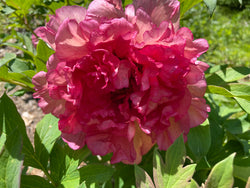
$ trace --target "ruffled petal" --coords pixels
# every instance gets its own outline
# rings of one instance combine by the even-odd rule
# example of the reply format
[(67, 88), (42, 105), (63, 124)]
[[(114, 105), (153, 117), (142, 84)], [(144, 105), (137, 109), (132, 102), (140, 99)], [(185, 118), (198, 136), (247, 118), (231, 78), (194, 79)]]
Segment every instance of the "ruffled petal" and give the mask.
[(191, 62), (195, 63), (197, 59), (199, 56), (207, 51), (209, 47), (208, 42), (204, 39), (197, 39), (193, 41), (193, 35), (191, 31), (187, 28), (183, 27), (184, 28), (179, 29), (177, 33), (177, 35), (182, 36), (186, 41), (186, 43), (184, 55), (186, 58), (191, 59)]
[[(206, 90), (206, 84), (204, 73), (208, 66), (205, 62), (196, 61), (198, 57), (208, 49), (208, 43), (203, 39), (194, 40), (192, 33), (188, 28), (179, 28), (179, 0), (136, 0), (123, 11), (121, 0), (94, 0), (89, 6), (88, 10), (76, 6), (66, 7), (57, 10), (45, 27), (41, 27), (36, 30), (37, 35), (50, 45), (56, 51), (47, 62), (48, 73), (41, 72), (34, 76), (33, 81), (36, 90), (34, 97), (40, 99), (39, 104), (45, 113), (51, 113), (59, 118), (59, 129), (62, 133), (62, 138), (73, 149), (80, 149), (86, 144), (94, 155), (105, 155), (112, 152), (111, 164), (121, 162), (128, 164), (140, 163), (144, 155), (157, 143), (160, 149), (166, 150), (182, 133), (186, 141), (186, 136), (191, 128), (200, 124), (207, 118), (210, 109), (203, 97)], [(37, 43), (37, 39), (33, 38), (34, 43)]]
[(78, 59), (89, 53), (88, 44), (87, 44), (89, 39), (87, 38), (80, 28), (78, 23), (74, 20), (65, 19), (63, 22), (60, 26), (56, 35), (55, 41), (56, 45), (56, 54), (58, 58), (63, 60), (66, 61), (70, 61)]
[(57, 117), (64, 112), (65, 108), (65, 100), (63, 99), (56, 100), (56, 99), (51, 98), (50, 94), (49, 96), (49, 91), (48, 84), (46, 78), (46, 73), (42, 71), (41, 71), (33, 77), (32, 82), (35, 85), (36, 91), (33, 95), (34, 98), (38, 98), (40, 99), (38, 103), (38, 104), (42, 109), (45, 114), (51, 113)]
[(136, 10), (138, 9), (142, 9), (147, 12), (147, 13), (152, 19), (153, 23), (157, 24), (155, 25), (159, 25), (164, 21), (171, 21), (174, 25), (175, 29), (177, 30), (179, 26), (179, 7), (180, 3), (178, 1), (174, 0), (154, 0), (156, 1), (148, 0), (134, 0), (133, 2), (133, 6), (134, 4)]
[[(64, 6), (59, 9), (56, 10), (56, 15), (54, 15), (50, 16), (50, 20), (46, 25), (46, 27), (41, 27), (37, 28), (34, 32), (35, 32), (37, 36), (49, 44), (51, 48), (55, 50), (55, 39), (56, 33), (59, 27), (65, 19), (73, 19), (77, 21), (78, 23), (84, 19), (85, 19), (86, 11), (86, 9), (82, 7), (76, 6)], [(36, 38), (33, 34), (32, 36), (32, 41), (35, 46), (36, 46), (38, 42), (38, 38)]]
[(86, 13), (86, 9), (83, 7), (77, 6), (73, 5), (75, 6), (64, 6), (59, 9), (56, 10), (56, 14), (50, 17), (50, 21), (47, 23), (46, 27), (50, 28), (55, 31), (57, 31), (59, 27), (65, 19), (72, 19), (79, 23), (83, 20), (85, 19)]
[(72, 134), (62, 133), (61, 136), (64, 142), (66, 142), (69, 146), (71, 148), (74, 150), (77, 150), (82, 148), (83, 146), (84, 148), (85, 142), (85, 134), (81, 132), (76, 133), (78, 134)]
[(106, 19), (119, 18), (124, 17), (125, 14), (124, 13), (122, 9), (122, 5), (120, 0), (95, 0), (90, 3), (90, 4), (87, 11), (87, 19), (94, 19), (101, 20)]

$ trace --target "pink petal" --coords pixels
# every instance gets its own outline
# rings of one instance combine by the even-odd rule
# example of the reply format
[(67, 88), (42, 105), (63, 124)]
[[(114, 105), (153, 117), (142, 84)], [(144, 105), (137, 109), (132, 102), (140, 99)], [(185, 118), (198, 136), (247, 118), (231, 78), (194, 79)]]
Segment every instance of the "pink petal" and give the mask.
[[(55, 31), (52, 30), (46, 27), (39, 27), (33, 32), (35, 32), (37, 36), (46, 42), (51, 48), (55, 50)], [(32, 39), (32, 41), (35, 46), (38, 44), (38, 40), (33, 34)]]
[(168, 147), (172, 145), (175, 140), (184, 132), (182, 128), (183, 127), (180, 127), (178, 123), (177, 123), (172, 119), (170, 120), (171, 124), (166, 130), (161, 132), (156, 135), (156, 140), (160, 150), (164, 150), (168, 149)]
[(128, 21), (134, 24), (135, 22), (136, 17), (135, 16), (135, 10), (133, 5), (128, 5), (125, 9), (125, 14)]
[(46, 88), (47, 83), (46, 76), (46, 72), (42, 71), (38, 73), (32, 78), (32, 82), (35, 86), (36, 90), (40, 90), (44, 88)]
[[(53, 48), (55, 51), (55, 36), (57, 31), (59, 27), (66, 18), (76, 20), (78, 23), (84, 19), (86, 14), (86, 9), (82, 7), (78, 6), (65, 6), (58, 9), (56, 11), (56, 15), (54, 15), (50, 16), (50, 20), (46, 25), (46, 27), (40, 27), (35, 30), (36, 35), (49, 44), (51, 48)], [(38, 39), (34, 36), (32, 36), (32, 40), (34, 45), (36, 46), (38, 42)]]
[(154, 143), (151, 138), (150, 135), (145, 134), (144, 131), (141, 130), (137, 123), (138, 122), (134, 122), (133, 124), (132, 122), (130, 126), (133, 126), (135, 130), (134, 136), (133, 143), (136, 153), (136, 158), (133, 162), (125, 160), (122, 161), (126, 164), (139, 164), (141, 162), (142, 158), (143, 155), (145, 154), (153, 147)]
[(113, 79), (113, 83), (116, 89), (128, 88), (129, 87), (129, 83), (130, 67), (130, 62), (125, 60), (124, 60), (122, 61), (121, 61), (118, 68), (117, 73)]
[(197, 126), (201, 124), (206, 120), (208, 116), (207, 112), (211, 111), (210, 110), (210, 108), (206, 103), (206, 102), (204, 98), (194, 98), (193, 97), (192, 102), (188, 111), (188, 114), (180, 121), (180, 125), (181, 123), (182, 127), (191, 128)]
[(66, 142), (69, 146), (69, 147), (73, 149), (73, 150), (77, 150), (83, 147), (84, 147), (85, 143), (85, 134), (81, 132), (76, 133), (78, 134), (72, 134), (62, 133), (61, 136), (65, 143)]
[(107, 18), (105, 19), (119, 18), (124, 17), (124, 13), (122, 9), (121, 2), (120, 0), (95, 0), (90, 3), (90, 4), (87, 11), (87, 19), (94, 19), (101, 20)]
[(60, 26), (56, 35), (55, 44), (56, 42), (56, 54), (58, 58), (63, 60), (66, 61), (70, 61), (78, 59), (88, 54), (89, 52), (87, 43), (89, 39), (85, 37), (85, 36), (78, 24), (75, 20), (69, 20), (67, 19), (63, 21), (63, 22)]
[(62, 69), (64, 68), (66, 64), (65, 62), (62, 62), (58, 64), (57, 68), (53, 70), (49, 70), (47, 74), (47, 80), (52, 82), (54, 84), (58, 86), (66, 86), (67, 84), (65, 76), (65, 71)]
[(203, 97), (206, 91), (206, 89), (207, 85), (205, 80), (199, 80), (199, 81), (193, 84), (191, 84), (187, 86), (190, 92), (193, 97)]
[(46, 26), (47, 27), (53, 30), (53, 31), (57, 31), (59, 27), (65, 19), (73, 19), (77, 21), (78, 23), (85, 19), (86, 13), (86, 9), (80, 6), (75, 6), (75, 5), (73, 6), (64, 6), (56, 10), (56, 14), (51, 16), (49, 21)]
[(155, 25), (160, 25), (161, 22), (166, 21), (171, 21), (174, 25), (176, 31), (179, 26), (179, 5), (180, 5), (179, 1), (175, 0), (153, 0), (155, 1), (149, 0), (134, 0), (133, 2), (133, 6), (134, 4), (136, 10), (141, 8), (142, 9), (147, 12), (147, 13), (152, 19), (153, 23), (157, 24)]
[(198, 39), (193, 41), (193, 35), (191, 31), (187, 28), (183, 27), (184, 28), (179, 29), (177, 33), (177, 35), (182, 36), (185, 40), (186, 38), (186, 44), (185, 49), (184, 56), (189, 59), (194, 63), (200, 55), (207, 51), (209, 47), (208, 42), (204, 39)]
[(52, 54), (49, 58), (46, 65), (48, 71), (51, 70), (57, 69), (56, 68), (58, 64), (58, 63), (62, 62), (57, 58), (56, 54)]
[(134, 29), (133, 25), (130, 23), (124, 18), (115, 18), (110, 21), (106, 22), (105, 23), (100, 25), (99, 30), (100, 28), (100, 33), (101, 35), (96, 40), (97, 43), (101, 43), (111, 41), (120, 37), (120, 36), (124, 38), (126, 41), (126, 37), (131, 38), (131, 36), (135, 30)]
[(208, 50), (209, 46), (207, 40), (203, 39), (197, 39), (193, 41), (187, 41), (185, 49), (184, 56), (190, 59), (191, 59), (192, 62), (195, 62), (199, 56)]
[(138, 33), (136, 37), (136, 41), (139, 43), (143, 42), (143, 36), (146, 31), (150, 31), (152, 28), (152, 24), (151, 19), (147, 13), (143, 10), (142, 9), (138, 9), (136, 12), (136, 24), (138, 29)]
[(160, 27), (154, 27), (152, 30), (145, 32), (143, 37), (145, 42), (147, 45), (152, 44), (157, 44), (161, 43), (162, 40), (165, 40), (172, 36), (170, 35), (172, 34), (170, 29), (169, 27), (169, 23), (167, 22), (163, 22), (158, 26)]
[(47, 114), (50, 113), (51, 113), (57, 117), (64, 112), (65, 108), (64, 109), (65, 100), (63, 99), (58, 100), (52, 99), (50, 95), (49, 94), (49, 90), (46, 78), (46, 73), (42, 71), (38, 73), (33, 77), (32, 82), (35, 86), (36, 91), (33, 95), (34, 98), (40, 98), (39, 102), (38, 103), (41, 108), (42, 108), (43, 112)]

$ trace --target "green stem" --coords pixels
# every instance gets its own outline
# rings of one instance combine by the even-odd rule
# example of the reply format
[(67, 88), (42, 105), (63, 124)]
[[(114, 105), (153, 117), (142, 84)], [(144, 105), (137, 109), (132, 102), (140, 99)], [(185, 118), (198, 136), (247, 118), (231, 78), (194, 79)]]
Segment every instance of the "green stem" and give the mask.
[(34, 92), (36, 91), (32, 88), (24, 84), (14, 80), (4, 79), (6, 78), (0, 78), (0, 81), (7, 82), (11, 84), (18, 85), (24, 88), (25, 89), (29, 90), (28, 91)]
[(26, 27), (26, 29), (30, 31), (36, 38), (39, 38), (33, 30), (28, 23), (26, 15), (25, 14), (22, 20), (21, 16), (19, 16), (15, 11), (14, 13), (19, 19)]
[(70, 4), (69, 0), (66, 0), (65, 4), (66, 2), (66, 6), (70, 6)]

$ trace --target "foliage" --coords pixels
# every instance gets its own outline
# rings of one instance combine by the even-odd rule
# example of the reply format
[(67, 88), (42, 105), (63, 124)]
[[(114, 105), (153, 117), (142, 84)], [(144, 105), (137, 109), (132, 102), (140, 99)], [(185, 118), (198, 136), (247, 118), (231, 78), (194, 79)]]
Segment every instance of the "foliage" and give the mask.
[[(71, 150), (61, 139), (57, 126), (58, 119), (51, 115), (47, 115), (37, 125), (34, 137), (34, 147), (27, 136), (24, 123), (11, 99), (5, 93), (0, 99), (0, 187), (108, 187), (197, 187), (203, 185), (207, 187), (246, 187), (250, 174), (250, 143), (250, 85), (249, 81), (250, 67), (249, 57), (250, 40), (249, 9), (246, 1), (238, 1), (244, 9), (240, 11), (218, 6), (215, 9), (216, 1), (203, 0), (205, 1), (180, 0), (181, 4), (182, 25), (189, 27), (193, 32), (195, 38), (207, 38), (211, 49), (201, 58), (212, 65), (206, 73), (206, 77), (208, 86), (206, 96), (207, 102), (211, 108), (209, 118), (200, 126), (191, 129), (185, 145), (182, 136), (165, 152), (153, 149), (143, 158), (142, 163), (138, 166), (120, 164), (112, 165), (109, 162), (111, 156), (96, 157), (86, 148), (75, 151)], [(77, 0), (33, 0), (29, 1), (11, 0), (2, 0), (0, 4), (0, 18), (3, 23), (0, 27), (0, 44), (1, 48), (11, 47), (17, 49), (17, 53), (7, 53), (0, 60), (0, 80), (9, 83), (22, 86), (24, 91), (33, 91), (33, 85), (31, 79), (33, 75), (42, 70), (46, 71), (46, 61), (53, 52), (43, 41), (39, 42), (36, 49), (32, 46), (31, 35), (36, 26), (43, 25), (49, 14), (53, 14), (56, 9), (64, 5), (76, 5), (87, 6), (91, 1)], [(29, 174), (29, 168), (39, 169), (44, 172), (44, 177)], [(129, 0), (123, 1), (124, 6), (132, 2)], [(224, 1), (217, 0), (218, 4), (222, 5)], [(231, 7), (234, 2), (225, 4)], [(7, 15), (9, 21), (4, 20)]]
[(226, 64), (232, 66), (250, 66), (250, 55), (249, 51), (250, 45), (250, 16), (250, 7), (246, 5), (245, 9), (241, 10), (233, 9), (227, 6), (218, 6), (216, 9), (211, 19), (205, 3), (201, 3), (189, 11), (185, 15), (182, 20), (182, 25), (191, 29), (194, 34), (194, 38), (207, 38), (210, 48), (210, 50), (203, 56), (202, 60), (214, 64)]
[(166, 164), (164, 163), (161, 156), (157, 150), (154, 151), (153, 164), (153, 170), (154, 186), (152, 181), (147, 173), (139, 167), (135, 166), (136, 185), (141, 188), (146, 187), (158, 188), (159, 187), (171, 188), (186, 187), (191, 185), (191, 179), (193, 175), (195, 170), (196, 164), (191, 164), (183, 167), (185, 159), (185, 147), (183, 139), (181, 135), (171, 146), (167, 151), (165, 156), (165, 160)]
[[(161, 156), (156, 149), (154, 153), (153, 164), (153, 172), (154, 184), (153, 182), (148, 174), (144, 170), (137, 166), (135, 166), (136, 185), (140, 188), (148, 187), (151, 188), (162, 188), (160, 187), (169, 188), (188, 187), (192, 188), (196, 188), (199, 186), (194, 179), (192, 179), (195, 170), (196, 164), (190, 164), (183, 167), (185, 159), (185, 147), (183, 139), (181, 135), (168, 150), (165, 156), (165, 160), (166, 164), (164, 164)], [(212, 169), (205, 183), (204, 187), (208, 188), (213, 187), (220, 187), (227, 188), (233, 186), (233, 161), (235, 154), (230, 155), (230, 156), (216, 164)]]

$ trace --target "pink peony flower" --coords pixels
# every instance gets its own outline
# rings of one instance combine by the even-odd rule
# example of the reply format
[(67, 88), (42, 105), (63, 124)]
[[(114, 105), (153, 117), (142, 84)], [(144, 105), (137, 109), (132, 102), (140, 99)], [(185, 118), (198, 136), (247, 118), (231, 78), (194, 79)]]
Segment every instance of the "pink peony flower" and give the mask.
[[(206, 82), (204, 78), (204, 72), (208, 67), (208, 65), (196, 59), (208, 49), (208, 42), (203, 39), (194, 40), (191, 31), (187, 28), (179, 28), (179, 2), (175, 0), (134, 0), (133, 4), (127, 6), (123, 12), (121, 0), (94, 0), (87, 9), (76, 6), (63, 7), (57, 10), (45, 27), (36, 28), (35, 33), (56, 51), (49, 59), (47, 63), (48, 72), (40, 72), (34, 76), (33, 81), (36, 91), (34, 97), (40, 99), (39, 104), (45, 113), (51, 113), (59, 118), (59, 127), (63, 139), (73, 149), (80, 149), (86, 144), (94, 155), (105, 155), (113, 152), (111, 163), (123, 162), (128, 164), (139, 163), (144, 155), (156, 142), (161, 150), (166, 150), (182, 133), (185, 137), (191, 128), (199, 125), (206, 119), (209, 108), (203, 97), (206, 89)], [(33, 43), (37, 42), (33, 36)]]

